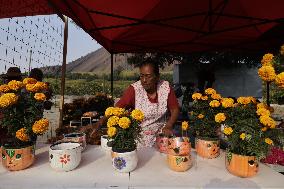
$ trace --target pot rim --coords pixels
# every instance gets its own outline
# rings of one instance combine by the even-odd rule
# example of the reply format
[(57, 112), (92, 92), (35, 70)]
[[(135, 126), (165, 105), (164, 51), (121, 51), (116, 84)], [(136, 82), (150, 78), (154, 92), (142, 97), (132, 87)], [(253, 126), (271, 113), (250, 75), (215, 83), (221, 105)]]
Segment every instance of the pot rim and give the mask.
[[(70, 138), (68, 137), (72, 138), (76, 138), (79, 137), (86, 136), (86, 134), (81, 132), (75, 132), (73, 133), (63, 134), (63, 136), (67, 138), (67, 137)], [(73, 136), (74, 135), (76, 136)]]
[(200, 139), (198, 140), (212, 141), (220, 141), (220, 139), (216, 137), (217, 138), (203, 137), (196, 137), (195, 140)]
[[(58, 141), (60, 142), (56, 142), (49, 147), (49, 149), (54, 151), (69, 150), (73, 150), (78, 148), (82, 148), (83, 147), (79, 144), (81, 143), (69, 141), (63, 142), (65, 141)], [(62, 144), (64, 143), (71, 143), (79, 145), (78, 146), (70, 148), (62, 149), (53, 149), (51, 148), (57, 145)]]

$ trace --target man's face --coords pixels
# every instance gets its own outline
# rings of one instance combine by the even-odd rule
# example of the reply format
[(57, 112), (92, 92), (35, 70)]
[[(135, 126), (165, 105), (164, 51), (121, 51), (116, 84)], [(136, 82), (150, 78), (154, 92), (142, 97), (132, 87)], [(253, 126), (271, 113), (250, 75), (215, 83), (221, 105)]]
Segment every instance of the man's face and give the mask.
[(146, 91), (152, 90), (156, 88), (156, 85), (158, 81), (158, 76), (155, 75), (153, 67), (151, 65), (147, 65), (147, 64), (143, 66), (140, 69), (140, 77), (141, 83), (143, 87)]

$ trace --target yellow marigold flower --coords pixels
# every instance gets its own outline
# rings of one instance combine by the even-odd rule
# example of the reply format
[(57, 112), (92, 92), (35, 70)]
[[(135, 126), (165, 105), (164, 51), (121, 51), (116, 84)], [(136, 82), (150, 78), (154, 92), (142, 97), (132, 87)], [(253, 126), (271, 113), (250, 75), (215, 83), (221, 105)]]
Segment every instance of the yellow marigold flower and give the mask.
[(203, 119), (204, 117), (204, 115), (203, 114), (199, 114), (197, 117), (200, 119)]
[(28, 141), (29, 139), (29, 137), (26, 133), (26, 128), (22, 128), (17, 131), (16, 132), (16, 138), (17, 138), (22, 141)]
[(256, 98), (255, 98), (251, 96), (248, 97), (252, 103), (256, 104), (257, 103)]
[(221, 102), (223, 107), (226, 108), (233, 107), (234, 103), (234, 99), (230, 98), (223, 98)]
[(18, 96), (14, 93), (7, 93), (3, 94), (0, 98), (0, 106), (1, 108), (5, 108), (12, 105), (16, 104), (18, 100)]
[(259, 119), (260, 121), (263, 125), (268, 127), (272, 129), (276, 127), (276, 122), (270, 117), (266, 115), (263, 115), (262, 117), (261, 115)]
[(282, 88), (284, 88), (284, 72), (283, 72), (279, 74), (278, 74), (275, 79), (275, 81), (278, 86)]
[(35, 93), (34, 98), (38, 101), (45, 101), (46, 99), (46, 97), (44, 93)]
[(109, 127), (107, 131), (108, 136), (111, 137), (115, 136), (117, 132), (117, 129), (114, 127)]
[(268, 110), (268, 106), (266, 104), (262, 103), (258, 103), (257, 105), (257, 109), (259, 109), (263, 108)]
[(215, 115), (215, 122), (220, 123), (226, 120), (226, 117), (224, 113), (219, 113)]
[(218, 100), (222, 98), (220, 94), (212, 94), (211, 97), (212, 98), (215, 100)]
[(251, 101), (250, 97), (239, 97), (237, 100), (238, 103), (244, 105), (246, 105), (250, 103)]
[(274, 81), (276, 76), (274, 68), (271, 66), (262, 66), (260, 69), (259, 67), (258, 74), (261, 78), (263, 80), (268, 82), (270, 81)]
[(33, 78), (25, 78), (23, 81), (24, 86), (25, 85), (30, 84), (36, 84), (37, 82), (37, 80)]
[(109, 116), (113, 115), (113, 113), (114, 107), (108, 107), (105, 112), (105, 116), (109, 117)]
[(259, 108), (256, 112), (258, 116), (270, 116), (270, 111), (264, 108)]
[(283, 55), (284, 55), (284, 45), (282, 45), (280, 49), (280, 54)]
[(270, 144), (268, 145), (273, 145), (273, 141), (269, 138), (265, 138), (265, 143)]
[(10, 89), (8, 85), (4, 84), (0, 86), (0, 92), (3, 93), (7, 93)]
[(129, 118), (127, 117), (122, 117), (121, 119), (120, 117), (118, 124), (121, 128), (126, 129), (130, 127), (131, 122)]
[(140, 122), (142, 122), (144, 118), (144, 116), (143, 112), (137, 109), (134, 109), (131, 113), (131, 117), (136, 120)]
[(264, 132), (267, 131), (267, 127), (263, 127), (260, 129)]
[(243, 132), (240, 136), (241, 139), (244, 140), (246, 136), (245, 132), (244, 134)]
[(48, 129), (49, 125), (49, 123), (48, 119), (43, 118), (39, 120), (34, 123), (32, 127), (32, 130), (35, 134), (40, 135), (44, 134)]
[(208, 100), (208, 96), (203, 96), (202, 95), (201, 100)]
[(8, 83), (8, 87), (12, 90), (16, 91), (20, 89), (23, 85), (22, 82), (14, 80), (13, 80)]
[(189, 125), (187, 121), (183, 121), (182, 124), (182, 130), (185, 131), (188, 129)]
[(120, 117), (124, 115), (125, 111), (123, 108), (121, 108), (115, 107), (113, 110), (113, 115)]
[(220, 102), (217, 100), (213, 100), (208, 104), (212, 107), (219, 107), (220, 106)]
[(231, 135), (233, 131), (234, 130), (230, 127), (225, 127), (223, 131), (224, 134), (227, 135)]
[(264, 55), (261, 61), (261, 64), (264, 66), (271, 66), (272, 64), (272, 60), (273, 62), (274, 55), (270, 53), (268, 53)]
[(34, 89), (35, 91), (33, 92), (37, 92), (43, 90), (47, 90), (48, 89), (48, 85), (44, 82), (42, 82), (38, 81), (35, 85), (34, 83)]
[(216, 94), (216, 90), (215, 90), (212, 88), (208, 88), (205, 90), (205, 94), (210, 95)]
[(117, 125), (119, 121), (119, 117), (115, 116), (111, 116), (108, 120), (107, 123), (107, 127), (111, 127)]
[(37, 92), (35, 86), (34, 88), (35, 84), (27, 84), (26, 86), (26, 90), (30, 92)]
[(192, 95), (192, 99), (195, 100), (200, 100), (202, 96), (202, 94), (200, 93), (195, 93)]

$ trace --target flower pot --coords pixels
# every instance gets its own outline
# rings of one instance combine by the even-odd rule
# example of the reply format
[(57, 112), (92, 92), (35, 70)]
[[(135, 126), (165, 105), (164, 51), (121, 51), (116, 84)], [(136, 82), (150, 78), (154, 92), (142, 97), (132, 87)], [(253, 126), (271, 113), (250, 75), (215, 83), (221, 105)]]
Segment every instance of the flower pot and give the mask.
[(49, 161), (52, 168), (58, 171), (70, 171), (76, 168), (79, 164), (81, 160), (81, 154), (82, 148), (79, 143), (73, 142), (60, 142), (54, 144), (50, 146), (49, 151)]
[(168, 137), (161, 134), (159, 134), (156, 138), (156, 147), (159, 152), (163, 153), (167, 153), (168, 147)]
[(101, 138), (101, 147), (103, 150), (108, 152), (111, 151), (112, 148), (111, 147), (107, 145), (109, 141), (112, 141), (107, 139), (109, 137), (106, 135), (102, 135)]
[(35, 157), (35, 146), (33, 145), (32, 145), (24, 147), (16, 148), (2, 146), (2, 150), (1, 148), (2, 154), (2, 165), (7, 169), (11, 171), (16, 171), (25, 169), (32, 165), (34, 161)]
[(191, 145), (188, 137), (176, 137), (172, 138), (169, 138), (168, 141), (168, 154), (175, 155), (183, 156), (190, 155), (191, 149)]
[(220, 153), (220, 140), (218, 139), (206, 139), (196, 138), (195, 141), (195, 146), (197, 154), (202, 157), (210, 159), (218, 157)]
[(256, 175), (259, 169), (259, 165), (257, 160), (255, 156), (247, 156), (235, 154), (233, 153), (227, 152), (226, 155), (225, 162), (227, 170), (232, 174), (236, 176), (243, 177), (251, 177)]
[(86, 147), (86, 134), (84, 133), (70, 133), (68, 134), (63, 134), (64, 137), (62, 141), (65, 142), (75, 142), (79, 143), (82, 147), (82, 149), (83, 151)]
[(167, 157), (167, 163), (170, 169), (171, 169), (178, 172), (183, 172), (188, 170), (192, 165), (192, 161), (191, 156), (190, 154), (185, 156), (179, 156), (168, 154)]
[(136, 150), (133, 150), (135, 151), (121, 153), (115, 152), (112, 151), (111, 154), (112, 160), (112, 164), (116, 171), (123, 173), (127, 173), (133, 171), (136, 167), (138, 162), (138, 158)]

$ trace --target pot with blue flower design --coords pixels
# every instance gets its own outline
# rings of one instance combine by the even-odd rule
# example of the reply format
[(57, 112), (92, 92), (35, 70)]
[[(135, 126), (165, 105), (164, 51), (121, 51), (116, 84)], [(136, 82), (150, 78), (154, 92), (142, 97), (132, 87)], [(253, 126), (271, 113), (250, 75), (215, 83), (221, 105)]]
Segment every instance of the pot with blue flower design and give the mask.
[(2, 165), (7, 169), (11, 171), (17, 171), (25, 169), (29, 167), (33, 164), (35, 157), (35, 145), (33, 144), (26, 145), (28, 146), (24, 146), (17, 148), (6, 145), (3, 145), (1, 151), (2, 149)]
[(116, 152), (112, 151), (111, 154), (112, 160), (112, 164), (116, 171), (123, 173), (127, 173), (132, 171), (137, 167), (138, 159), (137, 153), (135, 148), (135, 150), (127, 152), (119, 153), (121, 152)]

